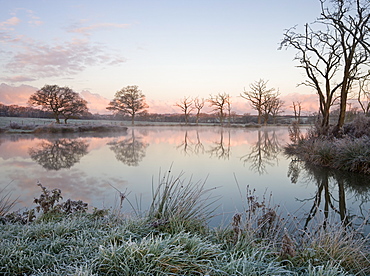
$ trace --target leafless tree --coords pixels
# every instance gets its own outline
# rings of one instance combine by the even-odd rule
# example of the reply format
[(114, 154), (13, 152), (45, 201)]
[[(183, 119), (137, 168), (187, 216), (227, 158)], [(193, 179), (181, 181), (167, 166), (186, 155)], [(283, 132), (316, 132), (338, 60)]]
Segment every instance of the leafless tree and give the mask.
[(278, 97), (276, 96), (271, 99), (271, 105), (270, 112), (273, 118), (273, 123), (276, 124), (276, 117), (280, 114), (284, 112), (282, 109), (284, 105), (284, 101), (283, 101)]
[(60, 117), (63, 116), (66, 124), (68, 119), (74, 116), (82, 115), (83, 113), (88, 112), (87, 102), (79, 96), (79, 94), (75, 92), (71, 89), (67, 87), (60, 87), (57, 85), (46, 85), (40, 89), (30, 96), (28, 103), (35, 106), (41, 106), (43, 110), (50, 111), (53, 113), (55, 119), (58, 124), (60, 123)]
[(226, 108), (228, 119), (228, 123), (230, 126), (231, 122), (231, 113), (232, 115), (231, 108), (231, 100), (229, 95), (228, 100), (226, 104)]
[(180, 108), (184, 114), (185, 118), (185, 123), (188, 124), (188, 121), (190, 113), (194, 110), (193, 101), (190, 97), (184, 97), (178, 102), (174, 105)]
[(129, 114), (131, 117), (132, 125), (134, 125), (135, 116), (138, 114), (145, 113), (146, 111), (145, 109), (149, 107), (145, 100), (145, 96), (142, 91), (138, 89), (138, 86), (128, 86), (121, 89), (120, 91), (116, 92), (114, 99), (109, 103), (108, 110), (112, 110), (113, 112), (121, 114)]
[(261, 123), (262, 116), (264, 118), (264, 122), (266, 125), (268, 117), (271, 112), (272, 106), (273, 101), (278, 98), (278, 92), (273, 88), (268, 89), (267, 86), (268, 81), (261, 79), (250, 84), (250, 91), (244, 91), (240, 96), (246, 99), (250, 102), (251, 107), (258, 112), (258, 124), (262, 124)]
[(351, 89), (354, 80), (364, 78), (370, 73), (363, 69), (370, 65), (370, 31), (369, 27), (370, 23), (370, 2), (367, 0), (334, 0), (330, 1), (324, 0), (319, 0), (321, 4), (321, 15), (314, 23), (305, 25), (305, 30), (302, 34), (295, 31), (295, 28), (290, 29), (285, 32), (281, 46), (294, 47), (298, 52), (296, 58), (300, 63), (299, 67), (304, 69), (308, 78), (303, 84), (314, 88), (318, 94), (320, 102), (320, 111), (323, 118), (321, 124), (325, 132), (328, 130), (330, 109), (336, 97), (339, 96), (340, 106), (339, 118), (336, 127), (337, 132), (344, 124), (348, 94)]
[(363, 112), (365, 115), (369, 115), (370, 113), (370, 89), (369, 85), (370, 80), (368, 79), (361, 81), (360, 79), (359, 84), (359, 88), (358, 95), (357, 99)]
[(300, 101), (293, 101), (292, 104), (293, 109), (294, 113), (295, 120), (296, 120), (298, 124), (300, 123), (300, 119), (302, 108), (302, 102)]
[(223, 125), (223, 121), (225, 116), (225, 109), (229, 107), (228, 106), (230, 103), (230, 98), (229, 94), (225, 93), (219, 93), (216, 95), (210, 95), (210, 99), (209, 97), (208, 101), (209, 102), (211, 107), (213, 107), (213, 111), (217, 112), (218, 113), (221, 125)]
[(197, 109), (196, 120), (196, 124), (200, 123), (199, 122), (200, 115), (201, 111), (203, 108), (205, 104), (205, 102), (204, 98), (199, 99), (197, 96), (194, 100), (194, 104), (196, 111)]

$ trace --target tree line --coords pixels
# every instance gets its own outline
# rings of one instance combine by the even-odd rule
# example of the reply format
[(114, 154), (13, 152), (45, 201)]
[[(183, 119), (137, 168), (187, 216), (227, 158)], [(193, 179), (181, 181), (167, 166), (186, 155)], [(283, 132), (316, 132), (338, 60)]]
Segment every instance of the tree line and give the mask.
[[(66, 124), (69, 119), (89, 114), (88, 111), (87, 102), (71, 89), (67, 87), (62, 87), (55, 85), (46, 85), (30, 96), (28, 103), (32, 106), (41, 107), (42, 111), (52, 115), (58, 124), (62, 118)], [(196, 110), (196, 123), (198, 124), (204, 107), (207, 102), (212, 109), (212, 112), (217, 115), (218, 121), (222, 126), (227, 117), (229, 124), (236, 115), (231, 108), (231, 96), (225, 92), (214, 95), (210, 95), (208, 99), (184, 97), (180, 101), (176, 102), (175, 106), (179, 107), (184, 116), (187, 125), (192, 111)], [(252, 108), (258, 111), (258, 125), (263, 117), (263, 124), (267, 124), (269, 117), (272, 116), (275, 123), (275, 117), (282, 112), (283, 103), (279, 98), (279, 93), (273, 88), (267, 90), (267, 82), (261, 79), (250, 85), (250, 91), (245, 91), (239, 95), (250, 102)], [(148, 106), (145, 96), (136, 85), (124, 87), (115, 94), (114, 98), (106, 108), (111, 111), (116, 115), (123, 116), (127, 115), (131, 117), (131, 123), (134, 124), (136, 116), (144, 116), (148, 114), (147, 110)]]

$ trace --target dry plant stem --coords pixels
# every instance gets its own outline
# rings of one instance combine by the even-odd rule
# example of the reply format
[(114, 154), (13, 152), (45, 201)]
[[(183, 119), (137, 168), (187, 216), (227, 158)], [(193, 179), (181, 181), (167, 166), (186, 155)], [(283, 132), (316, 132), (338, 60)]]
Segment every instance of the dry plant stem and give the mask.
[(4, 216), (14, 207), (18, 200), (18, 198), (17, 198), (13, 200), (11, 198), (11, 193), (9, 192), (4, 192), (11, 183), (10, 181), (10, 183), (0, 190), (0, 216)]

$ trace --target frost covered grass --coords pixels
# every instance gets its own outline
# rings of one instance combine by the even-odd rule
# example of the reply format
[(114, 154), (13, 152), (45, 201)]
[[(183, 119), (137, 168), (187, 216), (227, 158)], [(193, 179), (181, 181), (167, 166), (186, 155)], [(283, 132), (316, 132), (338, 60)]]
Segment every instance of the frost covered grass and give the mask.
[[(83, 202), (69, 200), (61, 202), (61, 190), (55, 189), (50, 191), (39, 183), (43, 193), (34, 202), (38, 205), (33, 212), (29, 211), (18, 216), (11, 213), (5, 214), (3, 224), (0, 224), (0, 275), (6, 275), (313, 275), (369, 275), (370, 271), (368, 240), (343, 228), (334, 226), (311, 234), (296, 229), (289, 231), (288, 221), (280, 216), (278, 207), (271, 204), (270, 196), (264, 196), (260, 199), (251, 191), (247, 191), (245, 212), (234, 215), (230, 224), (218, 229), (208, 228), (206, 222), (212, 214), (211, 204), (214, 200), (201, 183), (185, 182), (181, 173), (178, 177), (164, 176), (153, 190), (153, 201), (151, 207), (147, 212), (130, 214), (116, 210), (94, 210), (88, 213)], [(129, 200), (126, 193), (120, 193), (121, 200)], [(20, 219), (23, 215), (28, 219)]]
[(292, 142), (286, 149), (286, 153), (290, 155), (295, 155), (300, 159), (314, 165), (324, 166), (336, 169), (366, 174), (370, 174), (370, 117), (359, 116), (355, 120), (344, 127), (340, 137), (336, 138), (329, 134), (325, 136), (318, 134), (322, 132), (318, 126), (313, 127), (305, 136), (300, 133), (296, 126), (293, 125), (290, 129), (290, 134)]
[[(341, 265), (341, 261), (327, 256), (322, 260), (311, 257), (297, 267), (290, 266), (294, 261), (285, 262), (274, 252), (274, 248), (246, 242), (242, 244), (235, 244), (228, 240), (226, 236), (220, 235), (215, 239), (216, 233), (210, 232), (206, 235), (198, 233), (182, 232), (174, 233), (158, 232), (148, 225), (146, 219), (135, 219), (104, 217), (97, 217), (81, 215), (66, 216), (59, 220), (46, 222), (40, 221), (25, 225), (15, 224), (1, 225), (0, 270), (1, 275), (350, 275)], [(321, 253), (325, 255), (331, 253), (322, 248)]]

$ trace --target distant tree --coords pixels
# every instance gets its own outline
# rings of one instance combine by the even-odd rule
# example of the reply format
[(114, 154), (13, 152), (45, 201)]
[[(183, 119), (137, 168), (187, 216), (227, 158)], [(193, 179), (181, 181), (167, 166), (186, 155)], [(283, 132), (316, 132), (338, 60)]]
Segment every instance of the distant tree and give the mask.
[(120, 91), (116, 92), (114, 99), (109, 103), (107, 109), (119, 114), (123, 114), (124, 115), (129, 114), (131, 117), (132, 125), (134, 125), (135, 116), (146, 111), (144, 110), (149, 107), (146, 103), (145, 99), (145, 95), (138, 88), (138, 86), (128, 86), (121, 89)]
[(294, 105), (292, 105), (294, 113), (295, 120), (296, 120), (298, 124), (300, 123), (300, 119), (302, 107), (302, 102), (298, 101), (293, 101), (292, 104)]
[(262, 117), (264, 117), (264, 122), (267, 123), (268, 115), (270, 114), (272, 107), (272, 103), (278, 96), (278, 92), (273, 88), (267, 89), (267, 85), (268, 81), (261, 79), (250, 84), (250, 91), (244, 91), (240, 96), (246, 99), (250, 102), (251, 107), (258, 112), (258, 124), (261, 124)]
[(284, 112), (282, 109), (282, 108), (284, 105), (284, 101), (283, 101), (277, 96), (276, 96), (271, 99), (270, 107), (271, 105), (270, 112), (271, 114), (273, 119), (273, 123), (276, 124), (276, 117), (280, 114)]
[(365, 70), (370, 66), (370, 2), (367, 0), (331, 0), (333, 1), (320, 0), (321, 6), (321, 12), (320, 16), (314, 23), (306, 24), (304, 33), (299, 33), (293, 28), (285, 32), (281, 46), (292, 47), (296, 49), (298, 53), (295, 59), (299, 61), (300, 68), (304, 69), (308, 78), (303, 84), (314, 88), (318, 94), (320, 102), (320, 110), (322, 117), (321, 123), (323, 134), (327, 133), (329, 125), (329, 120), (330, 108), (338, 95), (340, 104), (338, 122), (336, 126), (336, 131), (343, 127), (345, 117), (348, 95), (355, 80), (363, 78), (369, 75), (369, 69)]
[(225, 93), (219, 93), (216, 95), (210, 95), (210, 99), (209, 97), (208, 101), (209, 102), (211, 107), (213, 107), (213, 111), (217, 112), (220, 120), (221, 125), (223, 125), (223, 121), (225, 116), (225, 110), (230, 100), (230, 98), (229, 94)]
[(228, 94), (228, 99), (226, 104), (226, 108), (228, 119), (228, 123), (230, 126), (231, 122), (231, 112), (232, 114), (231, 109), (231, 100), (229, 95)]
[(87, 107), (87, 101), (79, 97), (78, 98), (76, 97), (74, 101), (72, 101), (65, 105), (65, 107), (62, 111), (63, 116), (64, 118), (65, 124), (67, 124), (67, 120), (76, 116), (77, 115), (83, 115), (88, 112)]
[(184, 114), (185, 118), (185, 123), (188, 124), (188, 121), (190, 113), (194, 110), (193, 104), (193, 100), (188, 97), (184, 97), (178, 102), (174, 105), (180, 108)]
[(201, 111), (203, 108), (205, 104), (205, 102), (204, 98), (199, 99), (198, 97), (194, 99), (194, 105), (197, 111), (196, 118), (196, 124), (200, 123), (199, 122), (200, 115)]
[(57, 85), (46, 85), (40, 89), (30, 96), (28, 103), (34, 106), (41, 106), (43, 110), (50, 111), (52, 112), (55, 119), (58, 124), (60, 123), (60, 117), (63, 116), (67, 124), (67, 120), (73, 116), (83, 115), (82, 114), (88, 111), (87, 102), (80, 97), (78, 93), (67, 87), (60, 87)]

